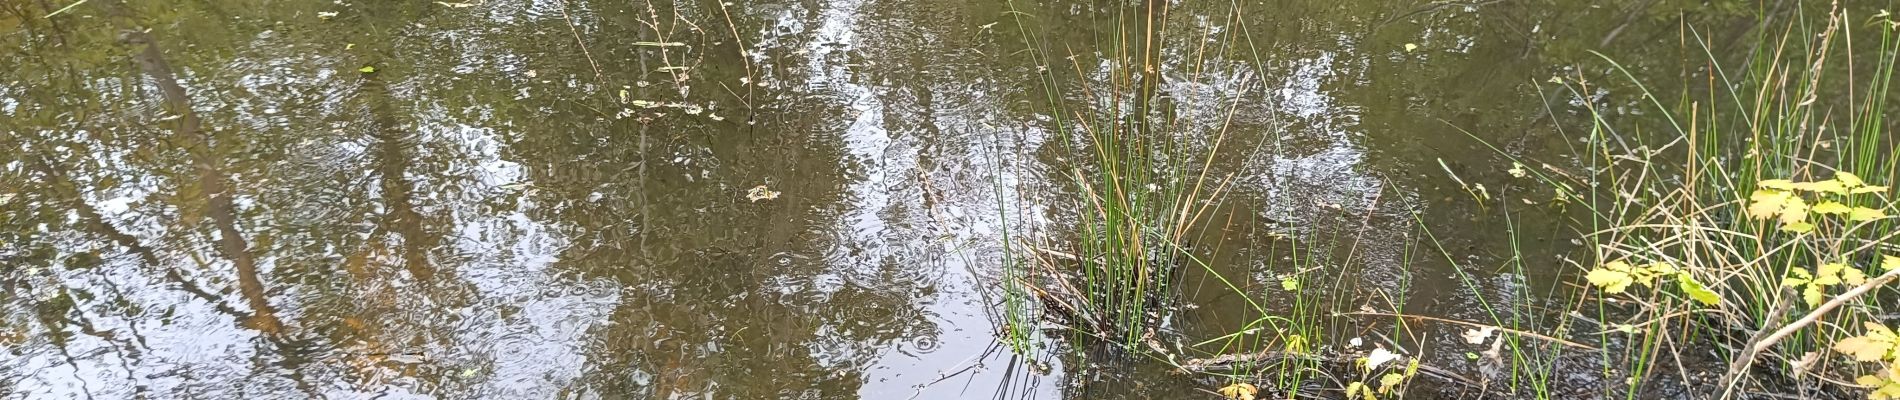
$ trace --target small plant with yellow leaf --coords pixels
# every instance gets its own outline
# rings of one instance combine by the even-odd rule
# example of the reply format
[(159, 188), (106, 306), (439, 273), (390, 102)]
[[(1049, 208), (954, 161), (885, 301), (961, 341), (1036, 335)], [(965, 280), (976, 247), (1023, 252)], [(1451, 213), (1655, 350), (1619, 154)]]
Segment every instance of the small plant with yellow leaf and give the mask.
[(1877, 372), (1855, 378), (1857, 384), (1871, 388), (1867, 398), (1871, 400), (1883, 400), (1900, 399), (1900, 354), (1895, 354), (1900, 348), (1900, 336), (1887, 326), (1873, 322), (1864, 322), (1865, 334), (1840, 340), (1834, 344), (1833, 350), (1852, 357), (1855, 361), (1866, 363), (1878, 363)]

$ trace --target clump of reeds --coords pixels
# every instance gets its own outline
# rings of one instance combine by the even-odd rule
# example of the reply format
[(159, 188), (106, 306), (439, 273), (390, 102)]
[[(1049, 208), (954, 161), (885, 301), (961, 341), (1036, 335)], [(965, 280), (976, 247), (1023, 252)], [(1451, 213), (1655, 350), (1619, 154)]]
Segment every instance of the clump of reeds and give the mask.
[[(1662, 116), (1657, 126), (1637, 126), (1607, 110), (1596, 100), (1585, 100), (1592, 124), (1573, 135), (1587, 135), (1585, 151), (1577, 157), (1591, 172), (1579, 178), (1540, 172), (1537, 177), (1584, 206), (1580, 229), (1593, 261), (1583, 265), (1587, 285), (1596, 289), (1592, 321), (1601, 321), (1600, 341), (1628, 344), (1601, 352), (1606, 381), (1624, 382), (1633, 397), (1655, 379), (1678, 379), (1729, 399), (1747, 391), (1766, 391), (1811, 398), (1892, 385), (1892, 355), (1847, 357), (1843, 345), (1885, 323), (1882, 298), (1894, 293), (1887, 285), (1900, 274), (1900, 265), (1883, 265), (1884, 257), (1900, 255), (1888, 185), (1897, 181), (1900, 161), (1892, 152), (1897, 139), (1884, 119), (1899, 41), (1893, 39), (1895, 24), (1885, 13), (1860, 18), (1838, 8), (1819, 18), (1798, 18), (1784, 27), (1761, 29), (1757, 46), (1739, 69), (1725, 63), (1695, 31), (1685, 31), (1709, 61), (1678, 99), (1665, 99), (1606, 55), (1611, 74), (1630, 83), (1611, 92), (1638, 96)], [(1603, 87), (1577, 76), (1563, 81), (1570, 94), (1583, 100)], [(1712, 350), (1723, 365), (1684, 361), (1709, 356), (1702, 349)], [(1854, 36), (1875, 31), (1875, 38)]]

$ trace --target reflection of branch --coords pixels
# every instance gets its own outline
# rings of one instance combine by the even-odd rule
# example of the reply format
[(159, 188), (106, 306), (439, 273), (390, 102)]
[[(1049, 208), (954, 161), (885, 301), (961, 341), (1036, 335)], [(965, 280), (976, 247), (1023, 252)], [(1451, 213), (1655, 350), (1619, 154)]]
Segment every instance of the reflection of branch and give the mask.
[(281, 323), (267, 299), (254, 257), (249, 253), (248, 245), (236, 225), (235, 207), (231, 199), (234, 194), (228, 187), (228, 178), (217, 165), (216, 149), (211, 138), (202, 131), (202, 124), (191, 104), (190, 99), (154, 38), (147, 30), (132, 25), (131, 18), (119, 1), (114, 0), (102, 5), (114, 21), (122, 26), (121, 38), (126, 44), (143, 47), (133, 58), (143, 72), (151, 78), (160, 89), (166, 110), (180, 119), (173, 127), (174, 136), (190, 155), (199, 176), (201, 200), (205, 202), (207, 213), (219, 232), (218, 251), (232, 261), (237, 272), (240, 291), (254, 311), (253, 321), (261, 331), (274, 335), (281, 332)]
[(181, 289), (208, 302), (219, 312), (232, 316), (240, 321), (249, 319), (251, 315), (235, 309), (220, 298), (187, 279), (175, 268), (164, 265), (154, 250), (144, 245), (135, 237), (120, 230), (106, 221), (96, 208), (81, 198), (73, 181), (62, 173), (51, 167), (49, 162), (42, 157), (26, 157), (31, 168), (43, 175), (44, 181), (51, 183), (49, 187), (55, 188), (57, 198), (65, 199), (89, 230), (125, 248), (147, 265), (164, 270), (166, 279), (178, 284)]

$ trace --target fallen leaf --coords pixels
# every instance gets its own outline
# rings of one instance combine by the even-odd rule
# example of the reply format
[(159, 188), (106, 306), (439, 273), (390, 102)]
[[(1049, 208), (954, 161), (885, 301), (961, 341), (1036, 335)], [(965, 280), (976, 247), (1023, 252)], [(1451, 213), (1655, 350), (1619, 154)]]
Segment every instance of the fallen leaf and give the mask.
[(1416, 50), (1419, 46), (1413, 43), (1405, 43), (1404, 46), (1405, 51), (1410, 52)]
[(372, 66), (363, 66), (357, 70), (362, 73), (372, 73), (376, 72), (376, 68)]

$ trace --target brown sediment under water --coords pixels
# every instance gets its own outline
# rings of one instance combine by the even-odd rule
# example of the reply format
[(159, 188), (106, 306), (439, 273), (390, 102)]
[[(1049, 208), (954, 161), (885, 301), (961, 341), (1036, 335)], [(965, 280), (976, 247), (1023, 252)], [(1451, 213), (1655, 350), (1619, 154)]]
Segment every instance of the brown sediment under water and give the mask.
[[(0, 4), (0, 257), (0, 393), (17, 398), (671, 398), (715, 399), (1212, 398), (1213, 381), (1130, 358), (1133, 365), (1065, 365), (1066, 357), (1013, 354), (997, 342), (1002, 229), (1060, 233), (1069, 203), (1054, 128), (1040, 76), (1101, 80), (1124, 2), (828, 0), (647, 1), (198, 1), (161, 4), (46, 0)], [(1329, 309), (1393, 311), (1457, 320), (1488, 321), (1476, 303), (1551, 293), (1573, 247), (1549, 189), (1524, 180), (1486, 142), (1557, 172), (1574, 167), (1575, 131), (1590, 123), (1575, 94), (1540, 85), (1554, 76), (1604, 75), (1577, 67), (1601, 50), (1637, 73), (1673, 74), (1701, 57), (1678, 46), (1684, 20), (1733, 36), (1753, 26), (1753, 10), (1678, 8), (1652, 1), (1435, 3), (1359, 1), (1185, 2), (1170, 2), (1156, 96), (1169, 98), (1176, 141), (1199, 144), (1226, 132), (1207, 169), (1232, 184), (1195, 243), (1215, 270), (1270, 301), (1281, 282), (1276, 243), (1305, 242), (1346, 288)], [(1171, 341), (1197, 342), (1246, 324), (1245, 300), (1192, 271), (1183, 277)], [(1479, 377), (1457, 324), (1422, 329), (1432, 364)], [(1335, 322), (1336, 343), (1386, 327)], [(1585, 93), (1615, 110), (1641, 108), (1641, 98)], [(1518, 252), (1528, 259), (1527, 277), (1498, 267)], [(1448, 256), (1426, 247), (1419, 225), (1430, 226)], [(1045, 49), (1054, 71), (1024, 49)]]

